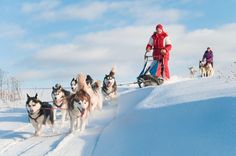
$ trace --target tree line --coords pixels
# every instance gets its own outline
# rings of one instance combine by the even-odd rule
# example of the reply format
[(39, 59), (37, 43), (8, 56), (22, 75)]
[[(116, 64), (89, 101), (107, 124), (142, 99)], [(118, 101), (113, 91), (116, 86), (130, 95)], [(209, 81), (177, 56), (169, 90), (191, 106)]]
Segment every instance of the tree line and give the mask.
[(16, 77), (9, 76), (9, 74), (5, 71), (1, 69), (0, 70), (0, 100), (2, 100), (4, 102), (21, 100), (21, 86), (20, 81), (15, 78)]

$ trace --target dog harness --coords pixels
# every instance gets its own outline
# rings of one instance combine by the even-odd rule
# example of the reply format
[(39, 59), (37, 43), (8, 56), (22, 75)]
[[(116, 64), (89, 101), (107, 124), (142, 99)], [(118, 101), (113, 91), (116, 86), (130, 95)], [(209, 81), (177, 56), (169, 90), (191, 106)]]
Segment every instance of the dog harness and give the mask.
[[(37, 123), (38, 123), (37, 120), (41, 115), (43, 115), (43, 110), (41, 108), (40, 111), (38, 112), (38, 116), (35, 118), (32, 117), (30, 114), (30, 112), (27, 110), (28, 113), (28, 117), (33, 120)], [(45, 121), (43, 122), (44, 123)], [(45, 120), (45, 119), (44, 119)]]
[[(63, 102), (59, 105), (57, 105), (53, 100), (53, 104), (57, 107), (61, 108), (63, 104)], [(64, 98), (65, 98), (63, 95), (63, 100), (64, 102)]]
[(111, 96), (109, 95), (113, 93), (117, 90), (116, 89), (108, 93), (107, 91), (108, 90), (103, 87), (102, 90), (107, 96)]

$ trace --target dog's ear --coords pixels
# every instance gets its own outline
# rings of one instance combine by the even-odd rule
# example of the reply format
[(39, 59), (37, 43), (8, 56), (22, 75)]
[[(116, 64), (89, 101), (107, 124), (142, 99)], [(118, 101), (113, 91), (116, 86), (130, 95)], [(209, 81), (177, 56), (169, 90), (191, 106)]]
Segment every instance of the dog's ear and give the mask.
[(76, 78), (74, 78), (75, 83), (79, 82), (78, 81), (78, 79)]
[(87, 75), (86, 79), (91, 80), (93, 78), (89, 75)]
[(38, 94), (36, 92), (35, 97), (37, 99)]
[(27, 92), (27, 96), (28, 100), (30, 97)]
[(60, 89), (61, 87), (61, 85), (57, 83), (55, 86), (56, 89)]
[(55, 90), (54, 86), (53, 85), (52, 90)]
[(63, 89), (61, 85), (59, 85), (58, 88), (60, 90), (62, 90)]
[(59, 90), (61, 90), (59, 91), (64, 90), (60, 85), (58, 89)]

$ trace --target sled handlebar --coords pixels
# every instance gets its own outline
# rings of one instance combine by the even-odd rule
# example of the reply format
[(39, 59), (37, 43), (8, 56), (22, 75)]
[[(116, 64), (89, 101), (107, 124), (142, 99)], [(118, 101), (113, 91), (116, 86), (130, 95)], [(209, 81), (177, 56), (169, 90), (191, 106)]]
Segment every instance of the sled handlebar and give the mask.
[(144, 61), (153, 61), (154, 59), (154, 57), (159, 57), (157, 55), (153, 56), (151, 55), (147, 55), (147, 53), (145, 53), (144, 57)]
[(154, 57), (150, 55), (146, 55), (149, 53), (146, 52), (144, 56), (144, 61), (150, 60), (148, 59)]
[(149, 55), (148, 56), (146, 52), (144, 56), (144, 59), (145, 63), (147, 61), (153, 61), (154, 59), (152, 58), (156, 56)]

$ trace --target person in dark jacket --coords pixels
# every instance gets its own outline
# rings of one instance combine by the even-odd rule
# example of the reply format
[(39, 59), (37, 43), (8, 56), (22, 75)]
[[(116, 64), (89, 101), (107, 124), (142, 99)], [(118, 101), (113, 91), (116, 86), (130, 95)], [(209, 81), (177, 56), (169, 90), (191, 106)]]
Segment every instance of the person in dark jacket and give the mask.
[(211, 64), (213, 68), (213, 53), (210, 47), (208, 47), (206, 51), (205, 50), (202, 60), (203, 63), (206, 59), (206, 64), (205, 65), (209, 64), (207, 63), (211, 63)]

